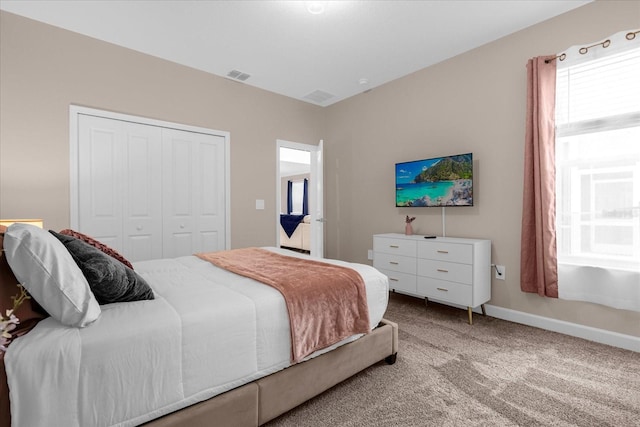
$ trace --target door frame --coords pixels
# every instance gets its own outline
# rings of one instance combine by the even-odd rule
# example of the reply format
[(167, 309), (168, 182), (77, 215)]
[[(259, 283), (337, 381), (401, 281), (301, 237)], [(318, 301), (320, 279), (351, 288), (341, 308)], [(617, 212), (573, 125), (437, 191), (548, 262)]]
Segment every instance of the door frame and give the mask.
[(225, 201), (225, 246), (227, 250), (231, 248), (230, 203), (230, 132), (217, 130), (137, 116), (75, 105), (71, 104), (69, 110), (69, 137), (70, 143), (69, 147), (70, 157), (70, 225), (71, 229), (77, 229), (79, 224), (79, 178), (78, 173), (79, 151), (79, 116), (86, 115), (117, 120), (190, 132), (212, 135), (224, 138), (225, 173), (224, 177)]
[[(322, 171), (317, 171), (313, 164), (310, 164), (310, 179), (311, 185), (309, 193), (310, 198), (309, 205), (314, 208), (309, 211), (311, 227), (311, 255), (324, 258), (324, 217), (318, 217), (317, 206), (323, 207), (323, 184), (318, 188), (319, 179), (322, 179)], [(276, 215), (275, 222), (276, 246), (280, 248), (280, 210), (282, 199), (280, 168), (280, 147), (288, 148), (315, 153), (322, 149), (322, 140), (319, 145), (313, 145), (277, 139), (276, 144)], [(312, 163), (315, 156), (312, 155)]]

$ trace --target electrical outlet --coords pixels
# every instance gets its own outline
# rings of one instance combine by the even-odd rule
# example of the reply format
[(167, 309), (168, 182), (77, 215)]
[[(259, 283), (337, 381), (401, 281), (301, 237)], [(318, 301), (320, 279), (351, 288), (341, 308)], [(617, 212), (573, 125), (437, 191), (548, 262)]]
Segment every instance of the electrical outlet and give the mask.
[(368, 252), (368, 260), (373, 260), (373, 250), (369, 249)]
[(499, 280), (506, 280), (506, 267), (502, 265), (495, 265), (495, 278)]

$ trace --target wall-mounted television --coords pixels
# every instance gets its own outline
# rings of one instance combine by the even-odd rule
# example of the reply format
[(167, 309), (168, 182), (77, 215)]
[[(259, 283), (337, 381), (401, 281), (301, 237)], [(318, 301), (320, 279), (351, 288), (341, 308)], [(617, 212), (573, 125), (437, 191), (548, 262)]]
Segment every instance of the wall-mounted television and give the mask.
[(438, 207), (461, 206), (473, 206), (473, 158), (472, 153), (468, 153), (399, 163), (395, 164), (396, 203), (396, 207)]

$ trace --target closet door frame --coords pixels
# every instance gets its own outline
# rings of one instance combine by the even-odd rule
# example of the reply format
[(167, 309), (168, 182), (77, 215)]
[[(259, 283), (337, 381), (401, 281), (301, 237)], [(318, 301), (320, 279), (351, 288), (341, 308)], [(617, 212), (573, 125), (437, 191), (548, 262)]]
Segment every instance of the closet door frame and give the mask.
[(225, 206), (225, 249), (231, 249), (230, 204), (230, 133), (228, 132), (165, 121), (130, 115), (75, 105), (70, 105), (69, 124), (70, 146), (70, 225), (71, 229), (78, 229), (79, 221), (79, 145), (80, 141), (79, 128), (79, 116), (85, 115), (118, 120), (154, 126), (223, 137), (224, 141), (224, 155), (225, 171), (224, 176)]

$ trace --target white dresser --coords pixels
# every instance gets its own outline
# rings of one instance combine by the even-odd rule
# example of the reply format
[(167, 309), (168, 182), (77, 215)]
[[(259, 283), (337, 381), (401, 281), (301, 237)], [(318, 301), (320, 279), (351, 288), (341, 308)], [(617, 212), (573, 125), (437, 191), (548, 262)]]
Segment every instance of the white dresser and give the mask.
[(472, 324), (472, 309), (480, 305), (484, 314), (484, 304), (491, 299), (491, 240), (439, 237), (432, 239), (426, 239), (420, 235), (388, 234), (373, 235), (374, 267), (388, 276), (390, 289), (407, 294), (464, 306), (468, 308), (469, 323)]

